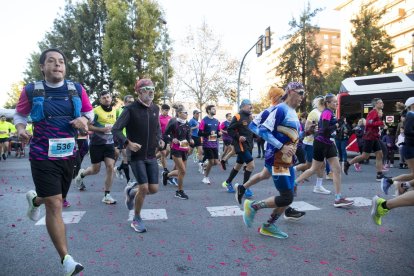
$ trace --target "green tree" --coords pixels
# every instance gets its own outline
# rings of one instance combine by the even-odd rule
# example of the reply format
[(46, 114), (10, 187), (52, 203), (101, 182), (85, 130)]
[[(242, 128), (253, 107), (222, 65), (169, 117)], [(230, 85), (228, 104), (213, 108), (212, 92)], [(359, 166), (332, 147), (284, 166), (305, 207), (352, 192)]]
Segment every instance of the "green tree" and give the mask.
[(394, 47), (388, 34), (380, 26), (380, 21), (386, 10), (379, 11), (367, 6), (362, 5), (359, 14), (351, 20), (353, 26), (352, 35), (354, 38), (355, 42), (350, 44), (349, 48), (349, 52), (346, 57), (347, 63), (345, 75), (347, 77), (368, 75), (392, 72), (393, 68), (391, 51)]
[[(104, 42), (104, 58), (107, 63), (114, 81), (114, 86), (122, 95), (129, 94), (134, 90), (134, 85), (137, 78), (142, 78), (147, 77), (151, 78), (156, 86), (156, 90), (155, 101), (157, 102), (162, 94), (163, 80), (163, 47), (164, 39), (167, 46), (170, 44), (168, 36), (164, 36), (165, 32), (163, 31), (166, 27), (161, 19), (162, 13), (157, 3), (150, 0), (107, 0), (107, 6), (108, 18)], [(172, 70), (167, 62), (169, 76), (172, 76)], [(167, 61), (170, 55), (170, 49), (166, 48)]]
[(291, 33), (283, 37), (288, 40), (283, 52), (280, 56), (280, 63), (275, 74), (281, 78), (281, 82), (278, 86), (285, 87), (290, 81), (298, 81), (304, 84), (306, 92), (305, 98), (302, 102), (300, 109), (304, 111), (309, 101), (313, 99), (314, 96), (321, 93), (323, 77), (319, 67), (321, 59), (321, 48), (316, 42), (315, 36), (319, 31), (319, 27), (311, 24), (311, 21), (321, 9), (316, 9), (312, 11), (309, 2), (307, 7), (303, 10), (298, 19), (292, 18), (289, 24)]
[(89, 0), (72, 4), (72, 1), (67, 0), (63, 15), (55, 19), (52, 30), (46, 34), (44, 39), (39, 44), (39, 51), (32, 54), (25, 72), (27, 82), (37, 80), (42, 78), (38, 62), (39, 57), (42, 50), (52, 47), (58, 48), (64, 52), (67, 58), (67, 77), (83, 84), (87, 90), (89, 94), (93, 94), (104, 89), (111, 89), (112, 85), (108, 68), (103, 59), (103, 38), (105, 29), (106, 17), (106, 8), (104, 0)]
[(13, 83), (9, 92), (7, 93), (8, 99), (4, 106), (6, 108), (14, 109), (15, 108), (20, 97), (20, 95), (24, 85), (24, 81), (21, 81), (17, 83)]
[(217, 103), (219, 96), (223, 96), (230, 100), (230, 89), (236, 87), (237, 83), (237, 74), (240, 63), (235, 59), (230, 57), (222, 48), (221, 42), (209, 27), (205, 21), (194, 31), (189, 29), (188, 34), (182, 43), (183, 48), (186, 49), (186, 53), (177, 56), (177, 68), (180, 68), (176, 75), (183, 88), (182, 93), (188, 98), (194, 99), (198, 108), (202, 110), (204, 105), (208, 103)]
[(329, 92), (337, 94), (338, 93), (340, 89), (341, 83), (343, 81), (345, 72), (338, 66), (330, 70), (324, 74), (324, 81), (323, 81), (321, 94), (325, 94)]

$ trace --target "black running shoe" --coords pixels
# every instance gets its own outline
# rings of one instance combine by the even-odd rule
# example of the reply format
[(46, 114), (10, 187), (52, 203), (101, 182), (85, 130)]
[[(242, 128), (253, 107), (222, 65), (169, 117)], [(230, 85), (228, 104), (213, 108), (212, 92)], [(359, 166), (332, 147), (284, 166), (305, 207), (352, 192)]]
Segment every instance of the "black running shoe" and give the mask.
[(382, 172), (381, 174), (377, 174), (376, 177), (376, 181), (381, 181), (383, 177), (384, 179), (385, 176)]
[(162, 176), (162, 182), (165, 187), (167, 185), (168, 177), (168, 171), (163, 171)]
[(244, 195), (246, 190), (243, 186), (243, 185), (236, 183), (234, 186), (235, 192), (235, 196), (238, 203), (240, 204), (242, 203), (242, 199)]
[(177, 191), (176, 192), (175, 197), (179, 198), (180, 199), (186, 200), (190, 198), (185, 194), (183, 190), (179, 190)]
[(346, 162), (345, 160), (343, 168), (343, 173), (344, 171), (345, 175), (348, 175), (348, 172), (351, 165), (350, 164), (347, 160)]
[(289, 207), (285, 210), (284, 215), (284, 217), (286, 220), (297, 221), (301, 219), (306, 213), (307, 212), (299, 211), (291, 207)]
[(223, 170), (226, 170), (226, 161), (222, 160), (220, 160), (220, 163)]

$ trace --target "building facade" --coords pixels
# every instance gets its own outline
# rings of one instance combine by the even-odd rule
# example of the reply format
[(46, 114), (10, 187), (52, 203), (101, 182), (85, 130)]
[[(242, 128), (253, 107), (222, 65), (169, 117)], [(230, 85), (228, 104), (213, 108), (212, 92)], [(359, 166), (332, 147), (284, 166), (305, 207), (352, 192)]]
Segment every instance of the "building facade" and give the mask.
[(371, 8), (378, 10), (385, 9), (385, 13), (382, 18), (379, 26), (384, 29), (390, 37), (392, 42), (395, 47), (392, 52), (394, 68), (394, 72), (402, 72), (407, 73), (411, 71), (414, 66), (413, 62), (414, 57), (413, 53), (414, 41), (414, 0), (347, 0), (342, 2), (334, 9), (340, 12), (342, 25), (341, 26), (341, 63), (344, 64), (346, 62), (344, 58), (348, 52), (349, 45), (354, 41), (351, 33), (352, 25), (350, 19), (355, 17), (360, 11), (362, 5), (367, 8)]

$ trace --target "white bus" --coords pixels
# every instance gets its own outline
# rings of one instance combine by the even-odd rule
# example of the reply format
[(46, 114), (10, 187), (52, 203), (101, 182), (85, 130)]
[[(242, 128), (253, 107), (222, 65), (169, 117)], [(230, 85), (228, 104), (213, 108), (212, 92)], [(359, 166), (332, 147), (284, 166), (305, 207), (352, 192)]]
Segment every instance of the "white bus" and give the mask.
[(395, 107), (395, 102), (405, 102), (407, 98), (414, 97), (414, 74), (394, 73), (390, 73), (388, 74), (374, 75), (368, 76), (348, 78), (342, 81), (341, 87), (338, 96), (338, 101), (337, 116), (338, 120), (342, 116), (346, 117), (349, 124), (351, 124), (361, 118), (366, 118), (367, 113), (372, 109), (371, 99), (380, 98), (384, 101), (384, 118), (390, 126), (394, 126), (398, 124), (399, 114)]

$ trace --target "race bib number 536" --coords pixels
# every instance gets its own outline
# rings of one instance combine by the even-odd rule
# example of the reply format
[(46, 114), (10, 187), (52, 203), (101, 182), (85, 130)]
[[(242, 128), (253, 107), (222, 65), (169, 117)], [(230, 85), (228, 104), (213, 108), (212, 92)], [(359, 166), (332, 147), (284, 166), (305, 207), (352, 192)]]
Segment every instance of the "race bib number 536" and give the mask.
[(73, 155), (73, 151), (75, 146), (75, 139), (73, 138), (59, 138), (57, 139), (49, 139), (49, 145), (48, 156), (51, 157), (64, 157)]

